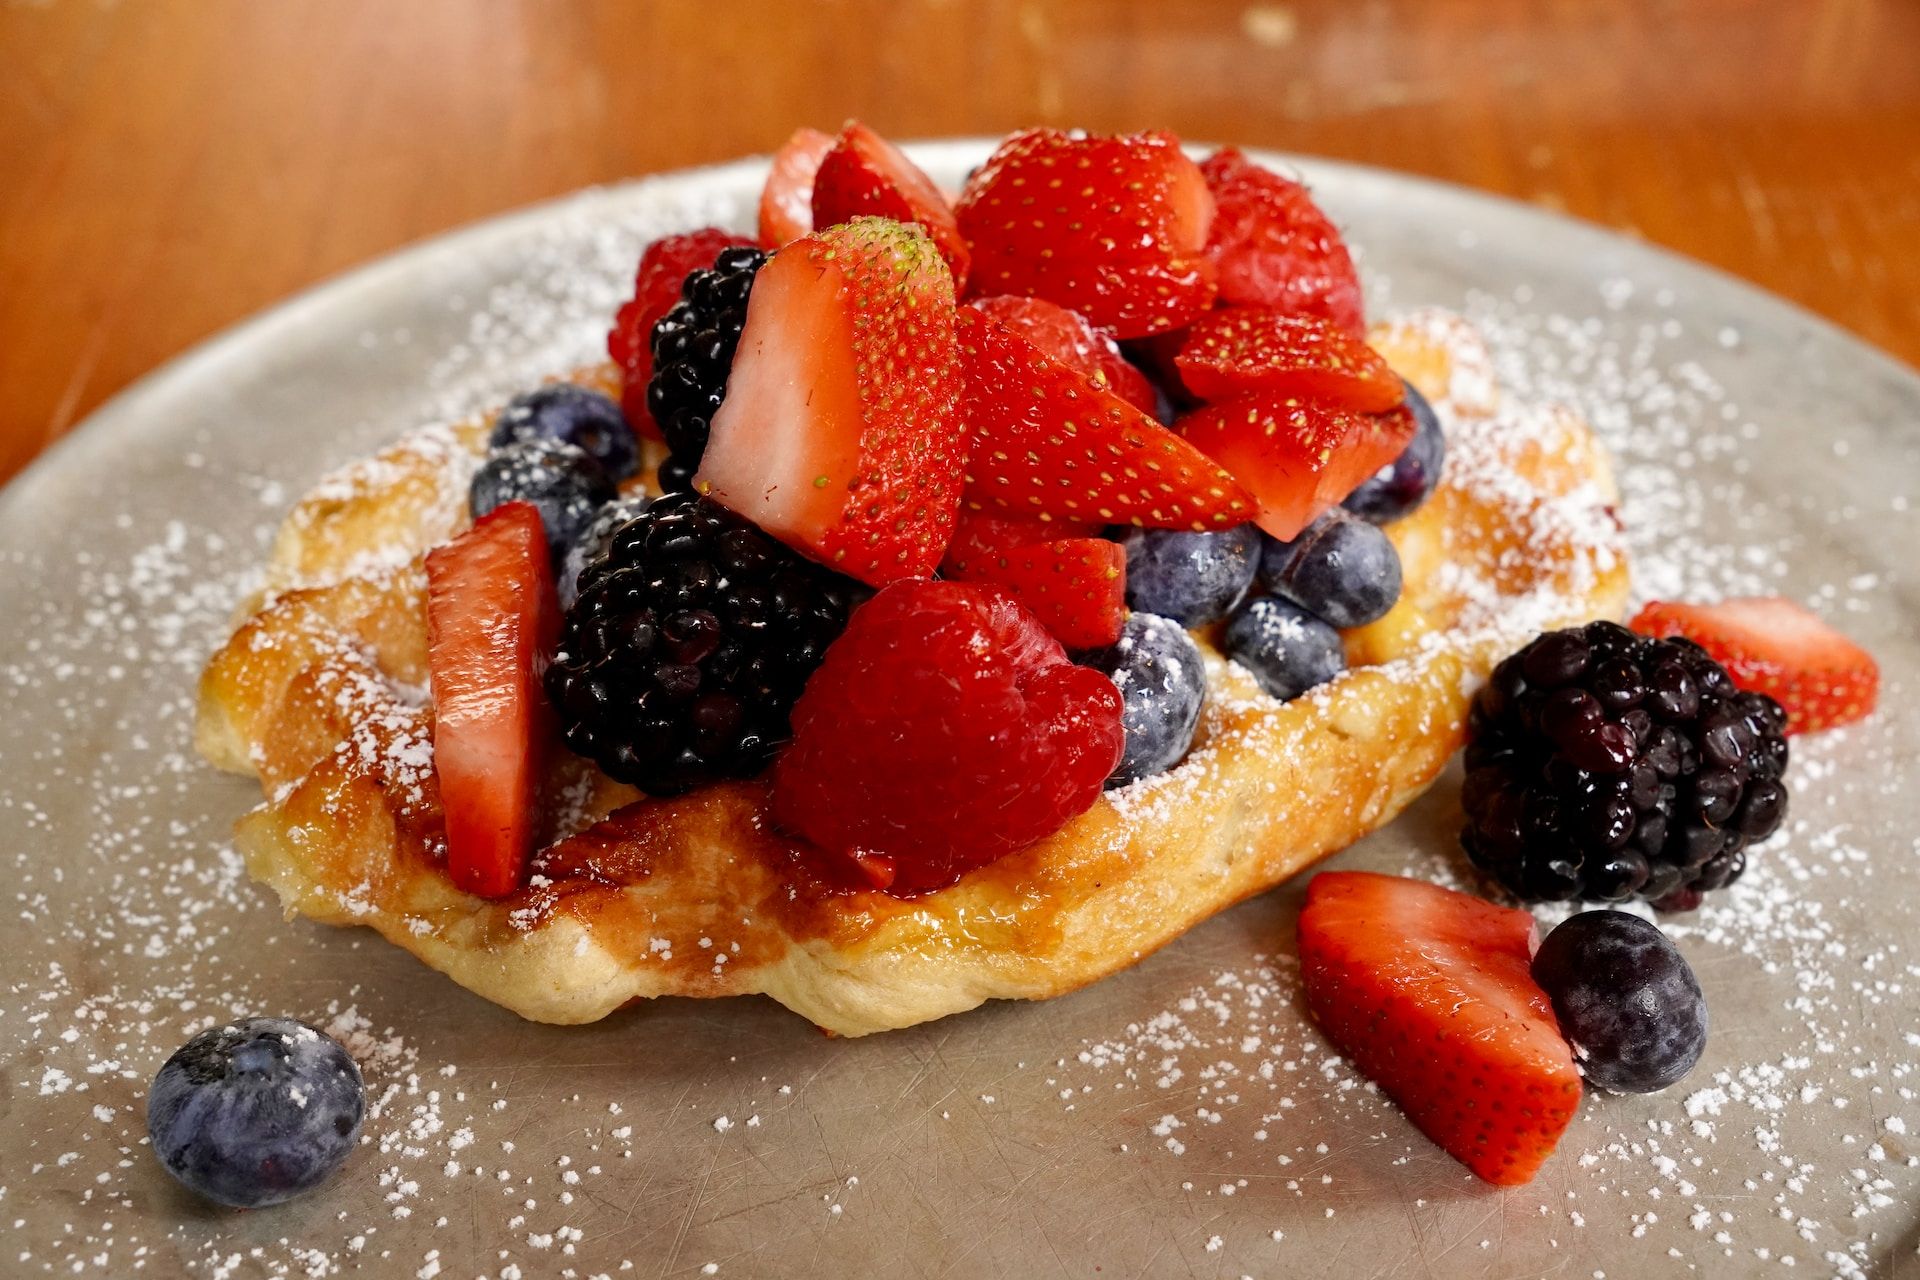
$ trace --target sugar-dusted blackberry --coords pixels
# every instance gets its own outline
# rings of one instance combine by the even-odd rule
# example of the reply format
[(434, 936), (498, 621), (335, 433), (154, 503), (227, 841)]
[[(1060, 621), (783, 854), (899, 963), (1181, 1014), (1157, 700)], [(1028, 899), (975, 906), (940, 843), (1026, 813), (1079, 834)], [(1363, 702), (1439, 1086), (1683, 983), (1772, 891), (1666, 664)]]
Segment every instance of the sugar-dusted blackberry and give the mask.
[(790, 709), (828, 646), (843, 630), (859, 585), (804, 558), (718, 504), (678, 492), (659, 499), (616, 532), (605, 554), (586, 566), (546, 683), (568, 746), (612, 776), (656, 795), (678, 794), (719, 778), (752, 776), (765, 767), (788, 736)]
[(1773, 834), (1786, 814), (1784, 713), (1773, 698), (1737, 689), (1723, 667), (1688, 640), (1650, 640), (1615, 624), (1603, 622), (1542, 635), (1499, 665), (1473, 705), (1463, 801), (1468, 820), (1461, 840), (1474, 864), (1525, 900), (1649, 900), (1662, 910), (1692, 910), (1704, 892), (1730, 884), (1745, 870), (1747, 845)]
[(723, 249), (711, 268), (692, 271), (684, 281), (680, 299), (655, 325), (652, 332), (653, 371), (647, 390), (647, 407), (660, 428), (672, 457), (660, 470), (661, 485), (671, 491), (687, 491), (709, 437), (712, 417), (724, 397), (728, 375), (746, 317), (748, 299), (757, 274), (767, 255), (751, 246)]

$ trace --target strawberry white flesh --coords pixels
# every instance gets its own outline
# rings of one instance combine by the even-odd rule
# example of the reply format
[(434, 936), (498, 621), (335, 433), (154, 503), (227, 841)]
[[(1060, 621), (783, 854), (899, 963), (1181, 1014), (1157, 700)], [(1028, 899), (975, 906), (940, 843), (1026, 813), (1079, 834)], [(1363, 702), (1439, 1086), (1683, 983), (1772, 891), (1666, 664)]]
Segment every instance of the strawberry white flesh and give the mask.
[(817, 265), (800, 254), (776, 254), (755, 279), (742, 338), (729, 375), (725, 399), (712, 420), (710, 440), (695, 484), (699, 490), (791, 545), (811, 544), (816, 531), (830, 523), (851, 482), (858, 459), (860, 405), (852, 364), (830, 356), (849, 347), (852, 333), (844, 272), (834, 263)]
[(434, 754), (445, 824), (449, 876), (460, 889), (486, 897), (501, 897), (519, 888), (534, 841), (542, 770), (551, 734), (551, 712), (540, 680), (558, 639), (559, 609), (549, 565), (548, 545), (538, 512), (527, 502), (509, 502), (427, 556), (429, 661), (434, 704)]
[(966, 428), (959, 411), (960, 377), (952, 277), (936, 246), (919, 226), (864, 216), (803, 237), (778, 251), (754, 283), (725, 398), (714, 419), (695, 488), (820, 563), (874, 585), (933, 573), (950, 538), (965, 476)]

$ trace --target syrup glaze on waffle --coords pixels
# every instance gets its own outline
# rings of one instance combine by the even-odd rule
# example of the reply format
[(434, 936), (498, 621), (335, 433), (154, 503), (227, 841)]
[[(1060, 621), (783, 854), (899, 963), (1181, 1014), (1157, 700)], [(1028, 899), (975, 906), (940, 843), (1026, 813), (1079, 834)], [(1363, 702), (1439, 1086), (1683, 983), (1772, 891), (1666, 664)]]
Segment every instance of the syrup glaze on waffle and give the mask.
[(762, 783), (729, 783), (674, 800), (649, 800), (571, 759), (554, 767), (545, 848), (525, 889), (499, 902), (463, 895), (446, 879), (427, 699), (423, 553), (465, 526), (465, 484), (484, 444), (485, 422), (424, 430), (323, 483), (294, 509), (277, 538), (264, 589), (203, 676), (197, 743), (214, 764), (259, 777), (266, 799), (237, 828), (250, 872), (276, 889), (290, 914), (371, 927), (481, 995), (536, 1021), (586, 1022), (642, 997), (767, 994), (829, 1031), (853, 1036), (938, 1018), (995, 998), (1047, 998), (1133, 963), (1226, 906), (1268, 888), (1385, 824), (1428, 786), (1461, 742), (1469, 697), (1492, 665), (1538, 631), (1620, 612), (1628, 582), (1609, 461), (1579, 418), (1563, 408), (1503, 402), (1481, 338), (1459, 317), (1424, 311), (1378, 326), (1369, 340), (1434, 403), (1450, 433), (1444, 480), (1421, 511), (1389, 528), (1404, 563), (1404, 597), (1388, 616), (1347, 636), (1352, 671), (1297, 701), (1278, 704), (1207, 644), (1209, 698), (1192, 754), (1174, 770), (1114, 792), (1054, 836), (938, 892), (907, 901), (827, 882), (803, 848), (770, 828)]

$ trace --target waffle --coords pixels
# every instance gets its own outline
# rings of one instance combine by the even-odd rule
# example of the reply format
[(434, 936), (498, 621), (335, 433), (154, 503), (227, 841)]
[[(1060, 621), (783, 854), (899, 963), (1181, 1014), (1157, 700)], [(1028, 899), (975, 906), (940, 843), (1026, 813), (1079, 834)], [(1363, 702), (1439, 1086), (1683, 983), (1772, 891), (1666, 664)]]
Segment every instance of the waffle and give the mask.
[(1072, 991), (1139, 960), (1225, 907), (1267, 889), (1384, 825), (1430, 785), (1462, 741), (1470, 696), (1494, 663), (1540, 630), (1619, 614), (1628, 586), (1608, 459), (1581, 420), (1565, 408), (1503, 402), (1480, 337), (1460, 318), (1426, 311), (1375, 328), (1371, 342), (1436, 405), (1449, 432), (1445, 479), (1419, 512), (1389, 528), (1404, 561), (1404, 597), (1386, 618), (1346, 635), (1352, 671), (1286, 705), (1267, 697), (1204, 636), (1209, 696), (1192, 753), (1175, 770), (1112, 792), (1048, 840), (911, 901), (820, 880), (804, 850), (772, 828), (765, 782), (721, 784), (675, 800), (649, 799), (571, 758), (554, 765), (545, 846), (521, 892), (494, 902), (458, 892), (444, 873), (444, 835), (432, 759), (422, 555), (466, 525), (465, 485), (485, 445), (485, 421), (426, 429), (319, 485), (284, 521), (260, 592), (203, 674), (196, 741), (211, 763), (259, 778), (265, 801), (237, 823), (237, 843), (252, 874), (278, 892), (289, 915), (371, 928), (478, 994), (537, 1022), (586, 1023), (646, 997), (766, 994), (833, 1034), (860, 1035), (944, 1017), (995, 999), (1044, 999)]

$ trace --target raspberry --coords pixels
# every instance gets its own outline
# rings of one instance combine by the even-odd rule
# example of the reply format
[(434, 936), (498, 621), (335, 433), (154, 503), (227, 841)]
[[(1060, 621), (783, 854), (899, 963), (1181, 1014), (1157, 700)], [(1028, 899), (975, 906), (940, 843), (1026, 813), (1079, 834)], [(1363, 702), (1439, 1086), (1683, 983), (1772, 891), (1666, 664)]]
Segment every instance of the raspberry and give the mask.
[(849, 858), (875, 885), (900, 896), (932, 891), (1050, 834), (1093, 805), (1122, 754), (1121, 699), (1107, 675), (1071, 664), (1057, 641), (1008, 592), (985, 584), (908, 580), (885, 588), (859, 610), (808, 683), (793, 712), (793, 741), (775, 766), (775, 818), (833, 855)]
[(1200, 167), (1217, 202), (1206, 250), (1216, 266), (1219, 301), (1230, 305), (1268, 307), (1287, 314), (1321, 316), (1339, 325), (1356, 338), (1365, 337), (1362, 292), (1352, 259), (1336, 227), (1312, 200), (1307, 188), (1253, 163), (1231, 147), (1216, 153)]

